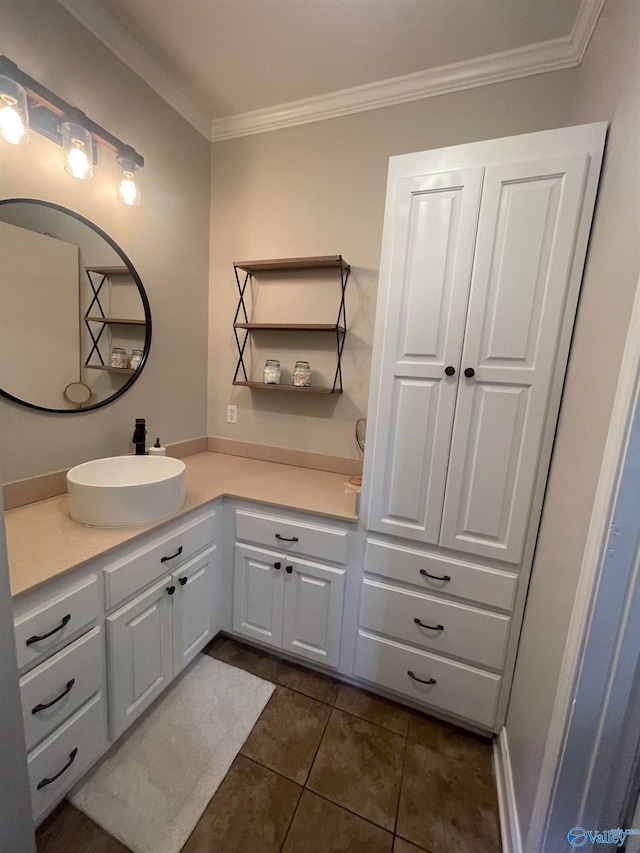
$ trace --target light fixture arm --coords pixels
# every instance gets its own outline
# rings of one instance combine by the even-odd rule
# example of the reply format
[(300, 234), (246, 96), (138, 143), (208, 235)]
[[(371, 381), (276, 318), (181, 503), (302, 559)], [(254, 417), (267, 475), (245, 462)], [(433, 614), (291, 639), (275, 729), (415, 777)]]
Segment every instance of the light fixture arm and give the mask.
[(126, 157), (142, 169), (145, 159), (132, 148), (86, 116), (82, 111), (65, 101), (19, 69), (17, 65), (5, 56), (0, 55), (0, 74), (10, 78), (21, 85), (26, 91), (32, 105), (37, 106), (32, 112), (32, 129), (61, 145), (61, 136), (58, 130), (59, 121), (69, 120), (78, 122), (90, 132), (94, 140), (119, 156), (126, 151)]

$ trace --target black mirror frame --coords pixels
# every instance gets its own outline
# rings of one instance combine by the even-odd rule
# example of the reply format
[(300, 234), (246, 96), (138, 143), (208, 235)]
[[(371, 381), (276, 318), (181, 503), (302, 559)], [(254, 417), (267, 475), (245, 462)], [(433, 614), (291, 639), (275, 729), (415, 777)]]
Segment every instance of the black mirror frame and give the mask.
[(0, 206), (11, 203), (18, 203), (39, 205), (56, 210), (71, 216), (90, 228), (107, 242), (109, 246), (113, 249), (130, 271), (132, 277), (138, 289), (143, 305), (145, 317), (145, 336), (142, 361), (139, 366), (129, 379), (121, 388), (108, 398), (92, 405), (76, 409), (54, 409), (27, 402), (7, 392), (0, 387), (0, 396), (33, 409), (50, 413), (74, 415), (81, 414), (101, 408), (115, 401), (131, 388), (133, 384), (138, 378), (146, 363), (151, 346), (152, 328), (151, 311), (147, 295), (139, 275), (130, 260), (118, 245), (105, 231), (85, 217), (78, 213), (61, 205), (43, 200), (27, 198), (0, 199)]

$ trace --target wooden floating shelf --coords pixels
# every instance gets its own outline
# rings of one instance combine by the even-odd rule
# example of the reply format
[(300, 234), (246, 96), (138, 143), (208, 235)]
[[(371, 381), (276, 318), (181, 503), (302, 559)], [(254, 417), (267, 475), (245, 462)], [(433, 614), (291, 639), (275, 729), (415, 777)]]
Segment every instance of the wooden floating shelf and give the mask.
[(297, 258), (234, 262), (234, 266), (248, 273), (263, 272), (271, 272), (299, 270), (342, 269), (350, 272), (350, 266), (339, 254), (330, 256), (321, 256)]
[(345, 330), (343, 326), (332, 324), (275, 324), (253, 323), (234, 323), (234, 328), (243, 329), (250, 331), (283, 331), (306, 332), (339, 332), (344, 334)]
[(146, 320), (141, 320), (93, 316), (89, 316), (84, 319), (105, 324), (132, 325), (146, 326)]
[(132, 369), (128, 368), (117, 368), (104, 365), (84, 365), (85, 368), (105, 371), (115, 373), (133, 375), (136, 371)]
[(125, 266), (94, 266), (92, 267), (86, 267), (87, 272), (93, 272), (107, 276), (130, 275), (131, 273), (130, 269)]
[(343, 392), (337, 388), (335, 390), (331, 388), (316, 386), (297, 386), (282, 384), (268, 384), (263, 382), (249, 381), (243, 381), (235, 380), (232, 385), (269, 390), (275, 390), (308, 393), (331, 394), (338, 394)]

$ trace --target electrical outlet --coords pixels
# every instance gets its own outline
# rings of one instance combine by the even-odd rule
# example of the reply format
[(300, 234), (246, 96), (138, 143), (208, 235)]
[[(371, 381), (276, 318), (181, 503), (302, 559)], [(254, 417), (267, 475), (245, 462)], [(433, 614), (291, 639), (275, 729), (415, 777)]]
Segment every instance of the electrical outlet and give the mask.
[(227, 422), (231, 424), (237, 424), (237, 405), (227, 405)]

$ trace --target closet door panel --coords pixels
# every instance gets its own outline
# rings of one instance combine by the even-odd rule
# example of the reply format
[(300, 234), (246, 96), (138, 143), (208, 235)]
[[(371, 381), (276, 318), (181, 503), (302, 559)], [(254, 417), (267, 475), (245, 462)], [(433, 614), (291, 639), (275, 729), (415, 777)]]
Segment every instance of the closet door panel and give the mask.
[[(400, 179), (393, 211), (394, 237), (389, 274), (379, 405), (374, 443), (369, 528), (434, 544), (438, 540), (453, 418), (483, 173), (480, 168)], [(447, 365), (455, 368), (454, 376), (445, 375)]]
[(535, 162), (509, 164), (488, 168), (486, 174), (461, 369), (473, 368), (475, 375), (460, 379), (441, 534), (441, 545), (517, 564), (521, 558), (536, 478), (558, 341), (582, 205), (588, 158), (583, 155)]

